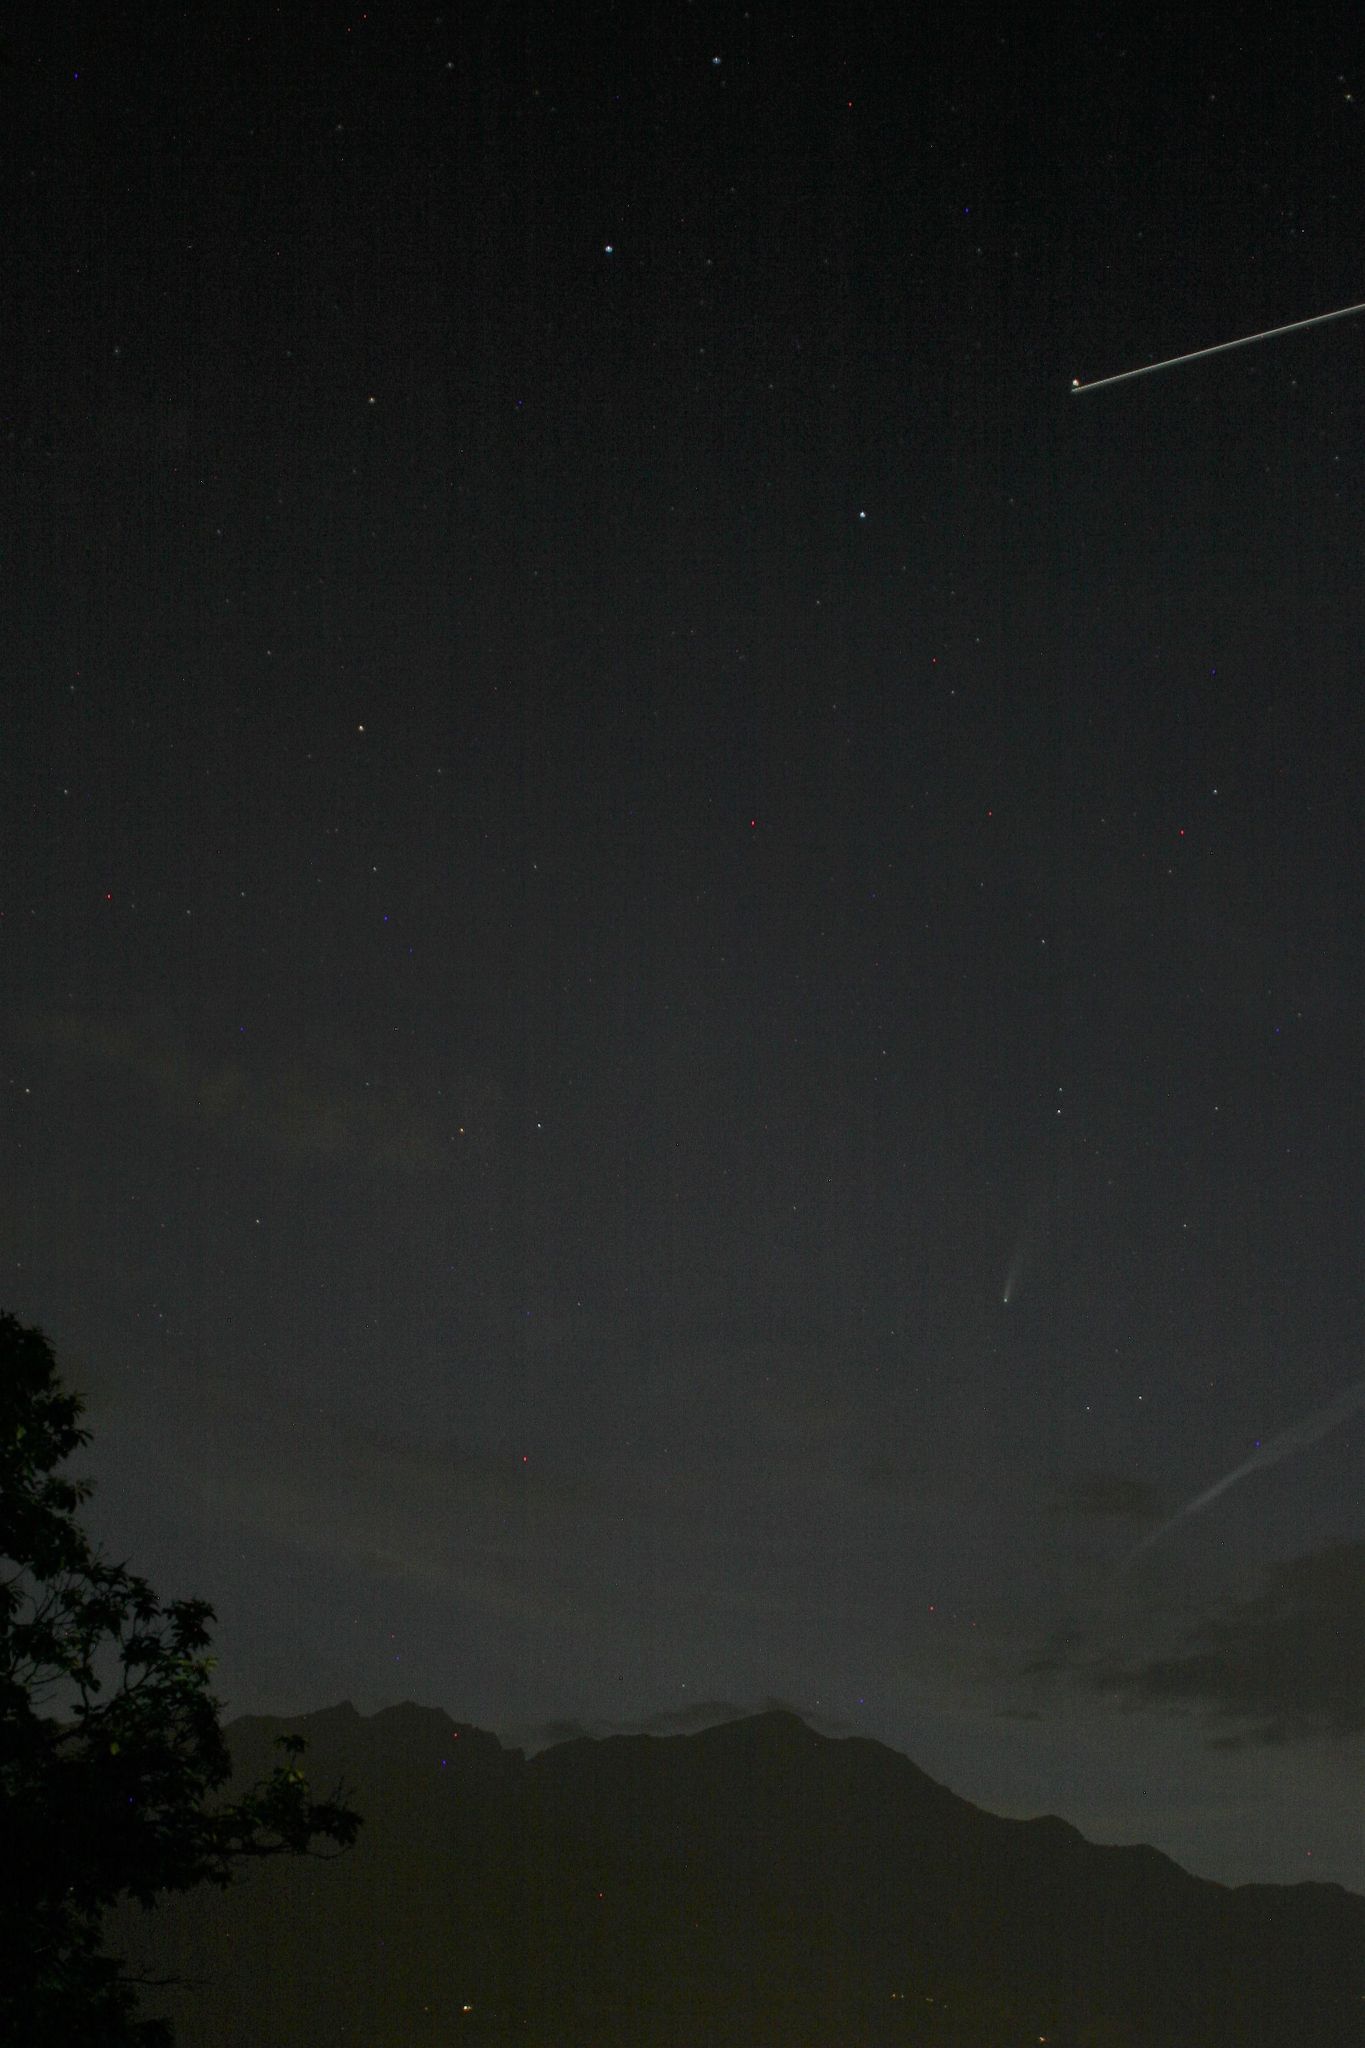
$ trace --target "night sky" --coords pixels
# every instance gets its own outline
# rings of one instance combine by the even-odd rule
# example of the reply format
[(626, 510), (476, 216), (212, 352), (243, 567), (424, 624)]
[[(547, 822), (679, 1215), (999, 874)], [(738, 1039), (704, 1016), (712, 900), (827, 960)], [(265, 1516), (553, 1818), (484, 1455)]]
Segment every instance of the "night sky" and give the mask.
[(885, 8), (815, 27), (790, 6), (372, 7), (32, 9), (4, 43), (2, 1060), (4, 1308), (43, 1327), (89, 1410), (92, 1531), (163, 1593), (210, 1598), (228, 1714), (415, 1699), (521, 1739), (548, 1726), (675, 1726), (772, 1701), (892, 1744), (962, 1794), (1003, 1813), (1059, 1812), (1099, 1840), (1151, 1840), (1204, 1876), (1365, 1883), (1365, 1489), (1362, 1485), (1360, 707), (1365, 594), (1365, 316), (1077, 397), (1070, 385), (1365, 299), (1365, 76), (1355, 23), (1338, 46), (1300, 19), (1086, 11), (1074, 31)]

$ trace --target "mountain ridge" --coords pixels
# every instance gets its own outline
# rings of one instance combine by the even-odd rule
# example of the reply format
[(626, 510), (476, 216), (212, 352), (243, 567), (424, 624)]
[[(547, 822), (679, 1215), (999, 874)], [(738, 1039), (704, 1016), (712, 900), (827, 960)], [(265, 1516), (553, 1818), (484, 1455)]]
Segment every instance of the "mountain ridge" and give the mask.
[(336, 1861), (260, 1865), (232, 1890), (172, 1900), (146, 1920), (122, 1913), (114, 1937), (145, 1967), (201, 1980), (165, 1998), (182, 2048), (312, 2048), (350, 2038), (381, 2048), (417, 2041), (523, 2042), (538, 2048), (743, 2048), (939, 2042), (982, 2048), (1047, 2041), (1113, 2048), (1261, 2048), (1296, 2037), (1322, 2048), (1365, 2048), (1365, 1899), (1332, 1884), (1222, 1887), (1146, 1845), (1094, 1845), (1058, 1815), (1010, 1820), (974, 1806), (871, 1737), (824, 1735), (784, 1708), (686, 1733), (571, 1737), (532, 1756), (437, 1710), (406, 1701), (365, 1718), (348, 1703), (293, 1718), (243, 1717), (226, 1730), (240, 1774), (250, 1779), (269, 1767), (279, 1733), (304, 1735), (307, 1768), (319, 1795), (343, 1780), (367, 1822), (355, 1852)]

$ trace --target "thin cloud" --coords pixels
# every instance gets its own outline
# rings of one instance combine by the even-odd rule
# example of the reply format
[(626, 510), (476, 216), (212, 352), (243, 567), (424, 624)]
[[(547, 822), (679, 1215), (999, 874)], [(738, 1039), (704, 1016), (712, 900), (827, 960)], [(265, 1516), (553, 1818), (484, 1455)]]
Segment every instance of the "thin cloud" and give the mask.
[[(217, 1517), (226, 1516), (314, 1554), (345, 1557), (377, 1573), (427, 1581), (490, 1611), (538, 1616), (555, 1611), (573, 1577), (572, 1561), (586, 1546), (596, 1550), (622, 1510), (622, 1497), (591, 1481), (550, 1471), (510, 1453), (502, 1457), (449, 1444), (413, 1445), (331, 1418), (305, 1418), (286, 1408), (242, 1401), (233, 1442), (252, 1442), (250, 1458), (231, 1448), (219, 1457), (199, 1446), (183, 1475)], [(224, 1420), (234, 1412), (230, 1396), (223, 1404)]]
[(1085, 1649), (1079, 1642), (1058, 1646), (1029, 1668), (1033, 1674), (1059, 1676), (1132, 1709), (1203, 1710), (1216, 1726), (1210, 1740), (1218, 1747), (1233, 1748), (1352, 1737), (1365, 1733), (1365, 1542), (1323, 1548), (1269, 1568), (1257, 1593), (1228, 1603), (1190, 1627), (1171, 1651), (1127, 1659)]
[(245, 1143), (300, 1162), (347, 1162), (404, 1173), (426, 1174), (449, 1164), (451, 1118), (442, 1100), (422, 1107), (404, 1090), (366, 1088), (363, 1079), (337, 1072), (324, 1082), (295, 1068), (262, 1072), (242, 1059), (206, 1054), (189, 1045), (165, 1018), (113, 1019), (78, 1013), (60, 1013), (32, 1021), (29, 1035), (88, 1072), (122, 1074), (161, 1114), (208, 1129), (226, 1143)]
[(767, 1713), (780, 1712), (796, 1716), (816, 1732), (839, 1739), (857, 1733), (852, 1724), (768, 1694), (745, 1705), (726, 1700), (699, 1701), (641, 1719), (625, 1721), (594, 1721), (568, 1720), (513, 1727), (501, 1730), (501, 1740), (532, 1753), (573, 1740), (646, 1735), (661, 1738), (692, 1735)]
[(1055, 1484), (1052, 1505), (1055, 1512), (1085, 1519), (1122, 1520), (1154, 1525), (1161, 1519), (1162, 1509), (1157, 1490), (1146, 1482), (1119, 1474), (1095, 1471)]

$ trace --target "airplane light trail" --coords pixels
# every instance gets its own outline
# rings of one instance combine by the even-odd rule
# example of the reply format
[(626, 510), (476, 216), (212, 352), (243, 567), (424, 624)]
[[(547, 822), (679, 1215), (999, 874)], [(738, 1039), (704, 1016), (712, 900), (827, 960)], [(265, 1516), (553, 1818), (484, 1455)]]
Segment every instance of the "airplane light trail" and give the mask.
[(1336, 1397), (1276, 1436), (1258, 1442), (1254, 1454), (1188, 1503), (1139, 1542), (1124, 1563), (1129, 1563), (1152, 1547), (1185, 1520), (1203, 1511), (1226, 1491), (1252, 1473), (1275, 1465), (1296, 1451), (1316, 1443), (1365, 1406), (1365, 1381), (1359, 1381), (1341, 1391)]
[(1231, 341), (1203, 348), (1124, 372), (1084, 382), (1073, 378), (1070, 389), (1073, 395), (1100, 389), (1216, 354), (1248, 346), (1254, 343), (1350, 316), (1365, 311), (1365, 301), (1262, 331)]

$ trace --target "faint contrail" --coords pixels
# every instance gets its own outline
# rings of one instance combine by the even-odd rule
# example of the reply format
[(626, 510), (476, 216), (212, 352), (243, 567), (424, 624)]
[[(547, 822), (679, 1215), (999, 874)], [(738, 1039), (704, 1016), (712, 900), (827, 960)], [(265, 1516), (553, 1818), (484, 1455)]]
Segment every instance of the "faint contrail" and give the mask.
[(1316, 1442), (1365, 1405), (1365, 1381), (1360, 1381), (1344, 1390), (1331, 1401), (1288, 1429), (1258, 1446), (1252, 1456), (1186, 1505), (1141, 1541), (1130, 1554), (1130, 1560), (1146, 1551), (1179, 1524), (1200, 1512), (1231, 1487), (1253, 1472), (1273, 1466), (1294, 1451)]
[(1221, 344), (1217, 344), (1123, 372), (1084, 382), (1073, 378), (1070, 388), (1074, 396), (1216, 354), (1243, 347), (1293, 331), (1304, 329), (1365, 311), (1365, 301), (1262, 331)]

